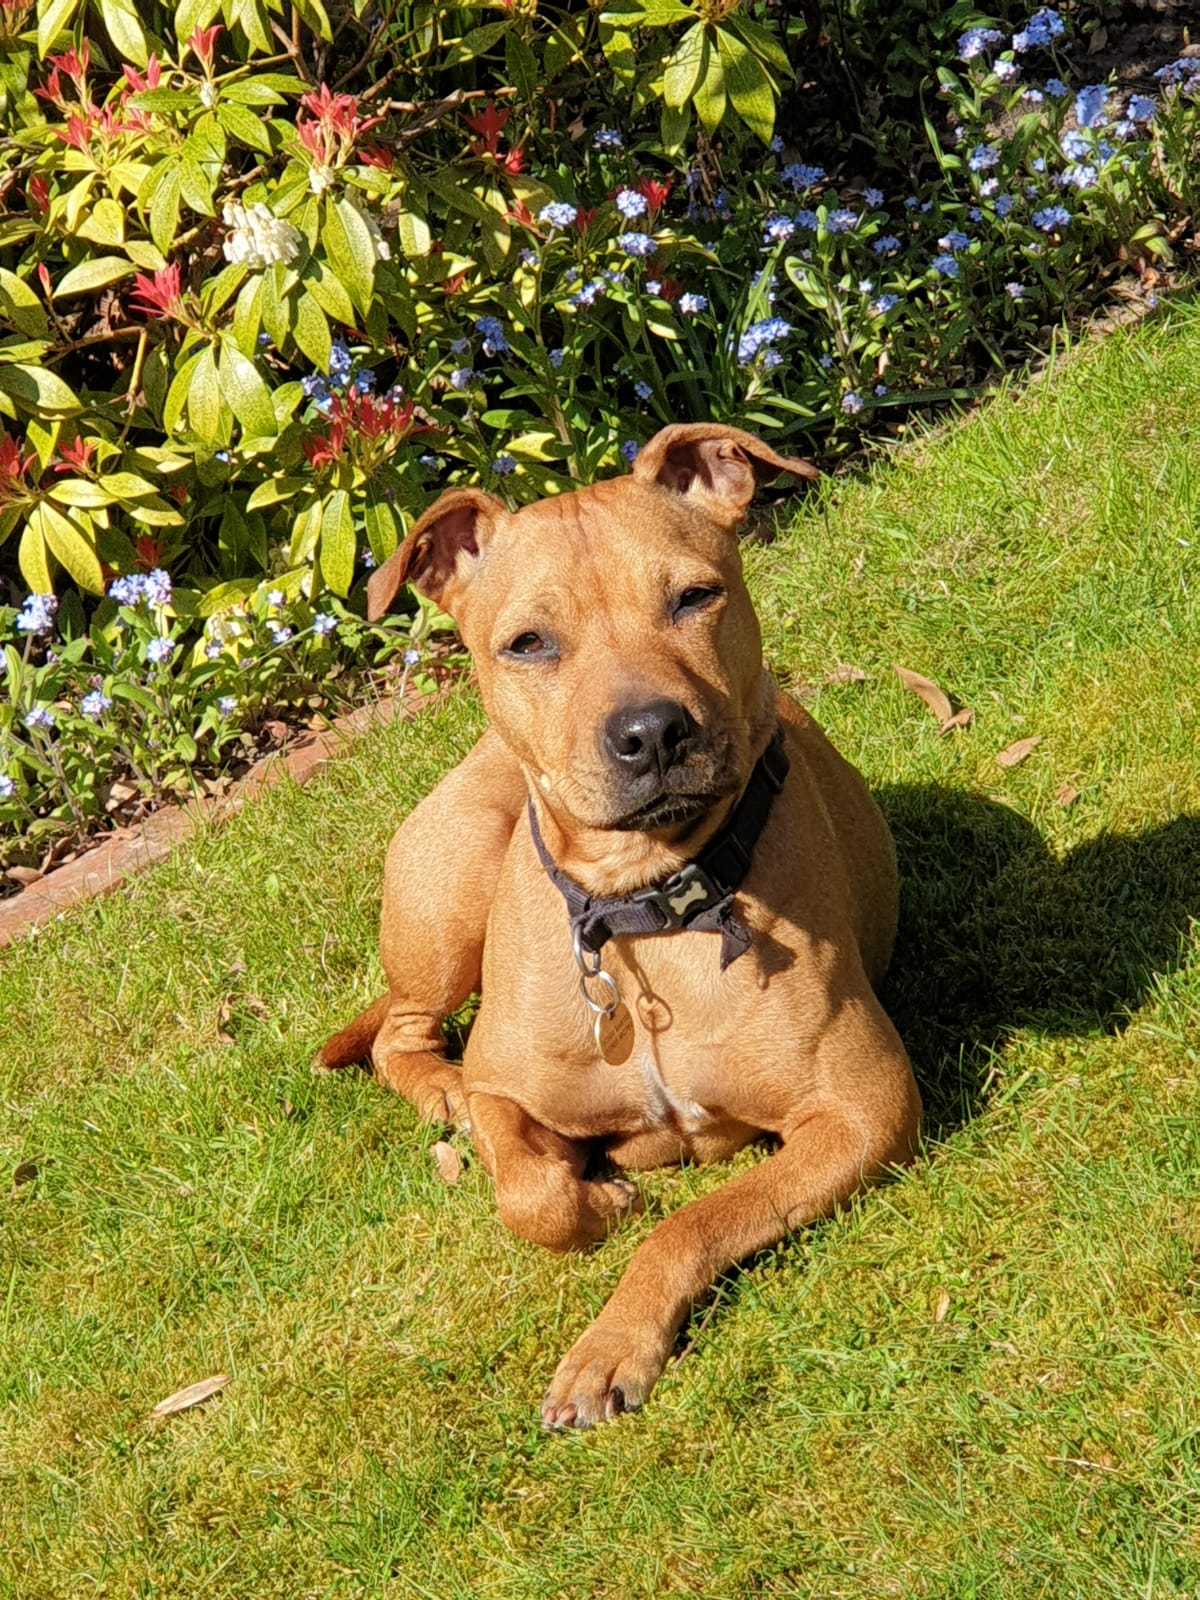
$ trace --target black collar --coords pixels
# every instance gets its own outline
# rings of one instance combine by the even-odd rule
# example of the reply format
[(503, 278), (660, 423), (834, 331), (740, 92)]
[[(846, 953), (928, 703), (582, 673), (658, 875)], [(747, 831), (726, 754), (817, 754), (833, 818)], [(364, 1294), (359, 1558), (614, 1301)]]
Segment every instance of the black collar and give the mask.
[(667, 933), (685, 929), (721, 932), (721, 967), (722, 971), (748, 947), (751, 933), (733, 911), (733, 896), (744, 880), (776, 794), (780, 791), (790, 767), (779, 726), (756, 765), (741, 797), (723, 829), (704, 847), (699, 856), (660, 882), (623, 896), (593, 897), (555, 865), (541, 837), (532, 803), (527, 808), (534, 845), (543, 866), (567, 903), (572, 933), (584, 950), (596, 954), (612, 936)]

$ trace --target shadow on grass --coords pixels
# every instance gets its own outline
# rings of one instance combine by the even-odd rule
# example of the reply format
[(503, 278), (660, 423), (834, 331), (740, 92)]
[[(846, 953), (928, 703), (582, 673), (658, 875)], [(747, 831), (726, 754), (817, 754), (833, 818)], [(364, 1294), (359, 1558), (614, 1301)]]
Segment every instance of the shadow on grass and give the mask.
[(1052, 855), (1034, 826), (1010, 808), (951, 787), (926, 784), (885, 788), (876, 794), (895, 834), (901, 870), (901, 920), (895, 956), (880, 996), (910, 1052), (925, 1101), (927, 1130), (944, 1137), (981, 1110), (995, 1052), (1013, 1030), (1027, 1026), (1052, 1035), (1116, 1032), (1143, 1001), (1155, 975), (1169, 973), (1181, 960), (1190, 917), (1200, 917), (1200, 817), (1182, 816), (1139, 835), (1104, 834), (1077, 847), (1061, 860)]
[[(983, 1109), (996, 1052), (1013, 1031), (1025, 1027), (1056, 1036), (1116, 1033), (1144, 1000), (1155, 976), (1173, 971), (1184, 956), (1190, 917), (1200, 917), (1200, 816), (1182, 816), (1138, 835), (1103, 834), (1058, 860), (1033, 825), (1010, 808), (960, 789), (930, 783), (887, 787), (874, 791), (896, 838), (901, 878), (900, 923), (896, 951), (879, 995), (908, 1049), (924, 1099), (926, 1134), (944, 1139)], [(790, 1239), (722, 1273), (684, 1325), (676, 1344), (676, 1365), (721, 1318), (744, 1273), (789, 1267)]]

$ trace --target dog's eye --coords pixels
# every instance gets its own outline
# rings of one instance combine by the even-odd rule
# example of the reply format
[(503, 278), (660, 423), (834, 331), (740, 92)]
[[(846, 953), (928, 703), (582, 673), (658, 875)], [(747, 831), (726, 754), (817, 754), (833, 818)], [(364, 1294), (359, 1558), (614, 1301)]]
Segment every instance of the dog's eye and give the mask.
[(553, 653), (553, 647), (538, 632), (526, 631), (514, 638), (504, 651), (506, 655), (529, 657)]
[(723, 594), (723, 589), (718, 586), (693, 586), (684, 590), (677, 598), (673, 607), (673, 614), (675, 618), (704, 609)]

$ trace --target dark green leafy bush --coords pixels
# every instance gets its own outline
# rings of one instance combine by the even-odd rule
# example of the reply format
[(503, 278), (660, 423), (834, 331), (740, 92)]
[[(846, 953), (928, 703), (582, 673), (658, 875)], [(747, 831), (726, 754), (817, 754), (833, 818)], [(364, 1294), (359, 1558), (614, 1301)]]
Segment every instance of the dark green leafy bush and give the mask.
[[(219, 706), (236, 697), (240, 724), (347, 659), (365, 568), (387, 557), (417, 512), (446, 485), (471, 480), (519, 502), (616, 469), (663, 422), (712, 416), (810, 446), (972, 388), (1026, 350), (1041, 326), (1085, 305), (1115, 261), (1165, 262), (1172, 225), (1197, 203), (1197, 77), (1184, 62), (1154, 102), (1134, 108), (1099, 85), (1058, 92), (1063, 21), (1039, 12), (1011, 37), (971, 9), (848, 7), (835, 43), (857, 141), (835, 159), (845, 128), (818, 93), (824, 124), (808, 129), (793, 67), (814, 41), (791, 7), (733, 0), (614, 0), (608, 8), (410, 5), (327, 13), (313, 0), (285, 12), (259, 0), (188, 0), (176, 10), (124, 0), (19, 0), (0, 9), (4, 204), (0, 230), (0, 559), (13, 586), (6, 698), (0, 701), (0, 825), (17, 834), (42, 815), (86, 825), (113, 770), (151, 792), (180, 785), (197, 762), (218, 765), (233, 724)], [(162, 604), (123, 605), (119, 582), (171, 575)], [(154, 723), (155, 757), (119, 722), (131, 706)], [(149, 619), (171, 658), (147, 659)], [(337, 632), (312, 633), (316, 616), (338, 618)]]

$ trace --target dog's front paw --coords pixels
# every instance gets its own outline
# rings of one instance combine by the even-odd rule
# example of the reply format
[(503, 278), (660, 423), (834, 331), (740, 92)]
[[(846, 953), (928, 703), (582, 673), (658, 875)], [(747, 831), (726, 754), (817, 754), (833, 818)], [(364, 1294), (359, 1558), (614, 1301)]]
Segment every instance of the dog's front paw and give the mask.
[(460, 1069), (429, 1052), (378, 1052), (374, 1060), (374, 1076), (414, 1106), (424, 1122), (451, 1127), (468, 1134), (470, 1127)]
[(541, 1414), (543, 1424), (552, 1429), (587, 1428), (642, 1406), (665, 1365), (666, 1353), (657, 1340), (637, 1337), (622, 1329), (605, 1329), (600, 1320), (589, 1328), (561, 1361), (542, 1403)]

